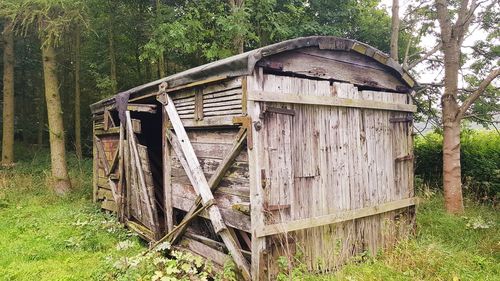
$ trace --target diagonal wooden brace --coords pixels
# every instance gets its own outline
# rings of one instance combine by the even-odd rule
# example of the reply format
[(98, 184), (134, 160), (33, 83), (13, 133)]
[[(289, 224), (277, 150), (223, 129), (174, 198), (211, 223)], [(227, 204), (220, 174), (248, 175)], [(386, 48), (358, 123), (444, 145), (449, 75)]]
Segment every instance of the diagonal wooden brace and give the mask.
[[(238, 133), (233, 145), (233, 146), (219, 165), (214, 173), (211, 177), (208, 183), (212, 191), (216, 190), (225, 173), (239, 154), (243, 148), (246, 136), (246, 129), (242, 127)], [(202, 205), (202, 200), (201, 196), (197, 196), (194, 203), (189, 210), (180, 224), (156, 243), (153, 245), (152, 249), (165, 241), (169, 241), (172, 244), (176, 243), (179, 237), (183, 234), (192, 218), (198, 214), (205, 206)], [(177, 137), (172, 134), (168, 134), (167, 138), (176, 152), (181, 150)], [(182, 155), (178, 158), (182, 162), (186, 161)]]
[[(185, 171), (189, 178), (193, 187), (201, 198), (204, 206), (214, 199), (214, 198), (207, 180), (204, 174), (194, 150), (172, 100), (170, 96), (165, 93), (166, 85), (162, 84), (160, 87), (160, 93), (157, 99), (162, 103), (178, 139), (180, 150), (178, 156), (183, 155), (186, 161), (180, 161)], [(244, 279), (251, 280), (249, 265), (238, 247), (237, 243), (225, 224), (220, 211), (217, 205), (213, 205), (208, 208), (209, 216), (215, 231), (221, 237), (229, 251)]]

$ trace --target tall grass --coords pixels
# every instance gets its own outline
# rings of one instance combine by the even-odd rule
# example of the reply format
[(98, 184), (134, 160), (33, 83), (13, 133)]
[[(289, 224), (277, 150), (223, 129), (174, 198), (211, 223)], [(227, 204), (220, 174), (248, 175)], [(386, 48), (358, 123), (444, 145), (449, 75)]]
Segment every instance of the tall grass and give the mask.
[[(99, 279), (108, 258), (122, 255), (126, 256), (135, 254), (143, 249), (139, 240), (116, 222), (115, 218), (100, 211), (98, 207), (91, 203), (91, 160), (87, 159), (80, 161), (74, 157), (69, 158), (70, 173), (74, 190), (66, 197), (59, 197), (52, 192), (50, 180), (50, 158), (47, 150), (25, 149), (16, 152), (18, 161), (15, 167), (0, 170), (0, 280), (82, 280)], [(130, 247), (118, 250), (116, 246), (120, 241), (131, 241)]]

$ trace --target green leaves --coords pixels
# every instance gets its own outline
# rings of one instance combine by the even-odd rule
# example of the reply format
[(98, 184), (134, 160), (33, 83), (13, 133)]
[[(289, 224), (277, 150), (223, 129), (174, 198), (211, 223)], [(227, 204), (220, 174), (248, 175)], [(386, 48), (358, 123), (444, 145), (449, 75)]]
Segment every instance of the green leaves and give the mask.
[(85, 18), (87, 11), (85, 2), (76, 0), (5, 0), (0, 6), (0, 10), (4, 11), (0, 15), (11, 19), (15, 30), (21, 35), (26, 36), (28, 32), (33, 31), (37, 32), (42, 41), (42, 45), (60, 46), (63, 36), (67, 34), (76, 25), (87, 25)]

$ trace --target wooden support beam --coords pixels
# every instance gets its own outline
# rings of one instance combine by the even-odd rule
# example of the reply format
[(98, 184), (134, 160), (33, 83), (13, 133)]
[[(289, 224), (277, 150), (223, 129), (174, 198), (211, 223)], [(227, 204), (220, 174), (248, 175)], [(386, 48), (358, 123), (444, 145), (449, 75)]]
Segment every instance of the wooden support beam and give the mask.
[(173, 230), (174, 220), (173, 210), (172, 195), (171, 170), (170, 144), (167, 138), (167, 134), (171, 134), (168, 128), (168, 117), (166, 112), (162, 109), (162, 142), (163, 182), (163, 191), (165, 228), (165, 232), (168, 233)]
[[(197, 157), (179, 116), (171, 98), (168, 94), (164, 93), (158, 96), (158, 100), (163, 104), (171, 123), (178, 138), (181, 150), (186, 160), (186, 165), (184, 168), (187, 174), (191, 174), (190, 179), (193, 186), (196, 191), (201, 197), (204, 205), (209, 204), (214, 198), (207, 180), (206, 179)], [(228, 230), (225, 224), (219, 209), (216, 205), (211, 205), (208, 210), (212, 224), (216, 233), (220, 235), (229, 251), (242, 275), (245, 280), (251, 280), (248, 262), (243, 256), (234, 238)], [(160, 86), (160, 91), (164, 92), (167, 87), (166, 83)]]
[(399, 200), (375, 206), (353, 210), (343, 211), (338, 213), (303, 219), (281, 223), (276, 224), (266, 225), (257, 230), (256, 233), (257, 237), (262, 237), (276, 234), (283, 233), (316, 227), (326, 225), (334, 224), (379, 214), (407, 207), (415, 205), (418, 201), (417, 197), (410, 198)]
[(318, 96), (304, 95), (288, 94), (268, 92), (262, 92), (249, 92), (248, 99), (252, 101), (269, 102), (283, 103), (300, 104), (305, 104), (327, 106), (332, 106), (356, 108), (362, 108), (380, 110), (385, 110), (407, 112), (416, 112), (416, 105), (383, 102), (370, 100), (364, 100), (344, 98), (329, 96)]

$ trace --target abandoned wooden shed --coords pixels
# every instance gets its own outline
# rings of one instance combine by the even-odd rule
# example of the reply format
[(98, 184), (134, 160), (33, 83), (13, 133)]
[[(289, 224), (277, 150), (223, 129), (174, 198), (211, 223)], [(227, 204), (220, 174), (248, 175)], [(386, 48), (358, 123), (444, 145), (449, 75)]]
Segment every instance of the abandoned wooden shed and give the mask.
[(273, 280), (278, 270), (277, 262), (278, 256), (299, 257), (312, 272), (333, 270), (354, 255), (367, 251), (375, 253), (412, 229), (414, 221), (413, 152), (412, 117), (416, 109), (412, 102), (411, 95), (415, 82), (400, 66), (386, 55), (372, 47), (357, 41), (332, 37), (307, 37), (285, 41), (188, 70), (126, 91), (92, 105), (94, 136), (94, 199), (105, 209), (116, 212), (119, 220), (151, 242), (169, 241), (174, 245), (210, 259), (217, 265), (221, 265), (231, 256), (245, 279)]

